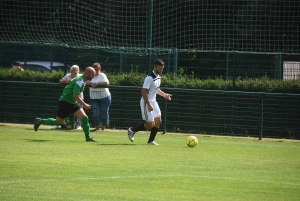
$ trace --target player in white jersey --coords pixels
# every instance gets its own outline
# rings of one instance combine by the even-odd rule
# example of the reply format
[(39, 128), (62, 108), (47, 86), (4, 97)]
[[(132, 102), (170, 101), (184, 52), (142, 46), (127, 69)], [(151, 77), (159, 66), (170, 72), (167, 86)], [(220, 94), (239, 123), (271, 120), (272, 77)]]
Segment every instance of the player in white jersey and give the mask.
[(140, 103), (142, 117), (145, 122), (135, 127), (130, 127), (128, 130), (128, 137), (130, 141), (134, 142), (134, 134), (139, 131), (142, 131), (151, 129), (151, 133), (148, 142), (149, 145), (159, 145), (154, 141), (160, 125), (162, 121), (161, 116), (161, 112), (158, 104), (156, 100), (156, 96), (157, 94), (171, 101), (171, 94), (164, 93), (160, 88), (161, 80), (161, 75), (163, 71), (164, 67), (164, 63), (161, 59), (154, 60), (153, 70), (145, 79), (141, 92), (142, 96)]

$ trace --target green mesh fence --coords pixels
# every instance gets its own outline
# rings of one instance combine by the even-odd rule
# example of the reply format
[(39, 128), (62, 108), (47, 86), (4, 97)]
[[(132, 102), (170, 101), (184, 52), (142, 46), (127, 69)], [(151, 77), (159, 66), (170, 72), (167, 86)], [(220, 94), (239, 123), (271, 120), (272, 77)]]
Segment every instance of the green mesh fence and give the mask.
[(223, 52), (234, 51), (269, 53), (282, 53), (299, 54), (299, 38), (300, 4), (299, 0), (274, 0), (270, 1), (256, 0), (223, 1), (193, 0), (186, 1), (174, 0), (163, 1), (145, 0), (132, 0), (122, 1), (118, 0), (100, 1), (85, 1), (65, 0), (49, 1), (27, 0), (1, 0), (0, 5), (0, 11), (1, 21), (0, 42), (57, 45), (76, 48), (94, 48), (117, 53), (140, 55), (155, 54), (168, 54), (172, 52), (188, 52), (219, 51)]
[[(300, 7), (300, 1), (296, 0), (283, 1), (279, 0), (267, 1), (260, 0), (220, 1), (200, 1), (196, 0), (182, 1), (175, 0), (165, 1), (144, 0), (126, 1), (113, 0), (107, 1), (79, 1), (69, 0), (49, 1), (27, 0), (2, 0), (0, 4), (0, 67), (9, 67), (13, 61), (50, 61), (61, 62), (67, 65), (77, 64), (83, 69), (95, 62), (100, 62), (106, 72), (134, 72), (148, 73), (151, 68), (152, 61), (157, 58), (163, 59), (166, 65), (165, 72), (192, 75), (201, 78), (213, 78), (218, 77), (235, 79), (236, 77), (247, 78), (256, 78), (266, 75), (271, 78), (278, 79), (300, 79), (299, 35)], [(292, 61), (293, 65), (285, 64)]]
[[(164, 73), (170, 73), (190, 75), (203, 79), (210, 78), (224, 78), (224, 79), (241, 77), (242, 78), (256, 78), (264, 76), (274, 79), (300, 79), (300, 55), (278, 54), (268, 54), (252, 53), (230, 52), (181, 52), (176, 55), (172, 53), (159, 55), (153, 55), (150, 57), (151, 61), (157, 58), (164, 59), (165, 65)], [(152, 67), (148, 60), (149, 55), (127, 55), (118, 53), (108, 52), (98, 49), (89, 49), (69, 48), (57, 46), (19, 44), (18, 44), (5, 43), (0, 45), (0, 67), (11, 67), (11, 63), (16, 60), (23, 61), (47, 61), (60, 62), (70, 66), (74, 64), (80, 65), (81, 70), (95, 62), (100, 62), (104, 72), (121, 73), (131, 72), (148, 73)]]
[[(180, 89), (169, 89), (162, 89), (169, 92), (173, 95), (172, 102), (158, 97), (159, 104), (162, 111), (162, 115), (163, 123), (160, 128), (160, 132), (165, 132), (194, 133), (201, 134), (250, 137), (263, 138), (261, 137), (277, 138), (300, 139), (300, 94), (281, 94), (259, 93), (233, 92)], [(2, 90), (0, 92), (0, 122), (19, 123), (33, 124), (35, 117), (55, 117), (58, 106), (58, 99), (62, 91), (63, 86), (58, 84), (42, 83), (1, 81)], [(110, 109), (110, 117), (109, 128), (124, 129), (124, 135), (126, 135), (126, 129), (130, 126), (134, 126), (138, 123), (142, 123), (139, 104), (140, 98), (140, 87), (110, 86), (110, 90), (112, 95), (112, 103)], [(88, 88), (84, 92), (85, 100), (88, 104), (90, 102)], [(90, 124), (94, 127), (91, 111), (86, 111), (90, 119)]]

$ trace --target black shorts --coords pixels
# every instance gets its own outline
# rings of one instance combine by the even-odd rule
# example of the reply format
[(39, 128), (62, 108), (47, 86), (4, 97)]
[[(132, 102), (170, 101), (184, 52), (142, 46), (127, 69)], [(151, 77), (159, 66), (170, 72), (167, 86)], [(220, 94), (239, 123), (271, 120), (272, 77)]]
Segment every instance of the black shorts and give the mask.
[(81, 107), (77, 104), (72, 104), (65, 101), (59, 101), (59, 108), (57, 113), (57, 117), (64, 118), (66, 118), (70, 113), (74, 114), (77, 111), (81, 109)]

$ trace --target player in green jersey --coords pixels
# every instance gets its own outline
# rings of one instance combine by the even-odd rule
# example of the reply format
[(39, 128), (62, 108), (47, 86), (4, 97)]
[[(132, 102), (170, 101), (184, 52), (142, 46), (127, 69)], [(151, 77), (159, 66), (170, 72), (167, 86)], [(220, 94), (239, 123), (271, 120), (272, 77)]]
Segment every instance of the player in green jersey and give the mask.
[(59, 125), (63, 124), (65, 118), (71, 113), (72, 113), (78, 118), (82, 121), (82, 126), (85, 136), (87, 142), (96, 142), (98, 141), (90, 137), (90, 128), (89, 121), (88, 117), (84, 111), (77, 103), (82, 104), (83, 108), (87, 110), (91, 109), (91, 105), (84, 102), (80, 97), (80, 93), (84, 91), (84, 88), (86, 84), (85, 82), (94, 78), (95, 74), (95, 70), (91, 67), (87, 67), (85, 70), (83, 75), (75, 77), (64, 89), (62, 94), (59, 99), (59, 106), (56, 119), (52, 118), (41, 119), (37, 117), (34, 126), (34, 130), (37, 131), (40, 125)]

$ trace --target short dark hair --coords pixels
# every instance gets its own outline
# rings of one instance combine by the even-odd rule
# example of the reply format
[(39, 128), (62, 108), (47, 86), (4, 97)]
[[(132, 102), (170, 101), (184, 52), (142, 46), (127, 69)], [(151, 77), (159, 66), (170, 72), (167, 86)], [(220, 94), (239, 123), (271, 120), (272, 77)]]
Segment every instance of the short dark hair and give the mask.
[(164, 62), (160, 59), (158, 59), (154, 61), (154, 65), (164, 66)]
[(21, 62), (19, 61), (15, 61), (11, 64), (14, 66), (21, 66)]

